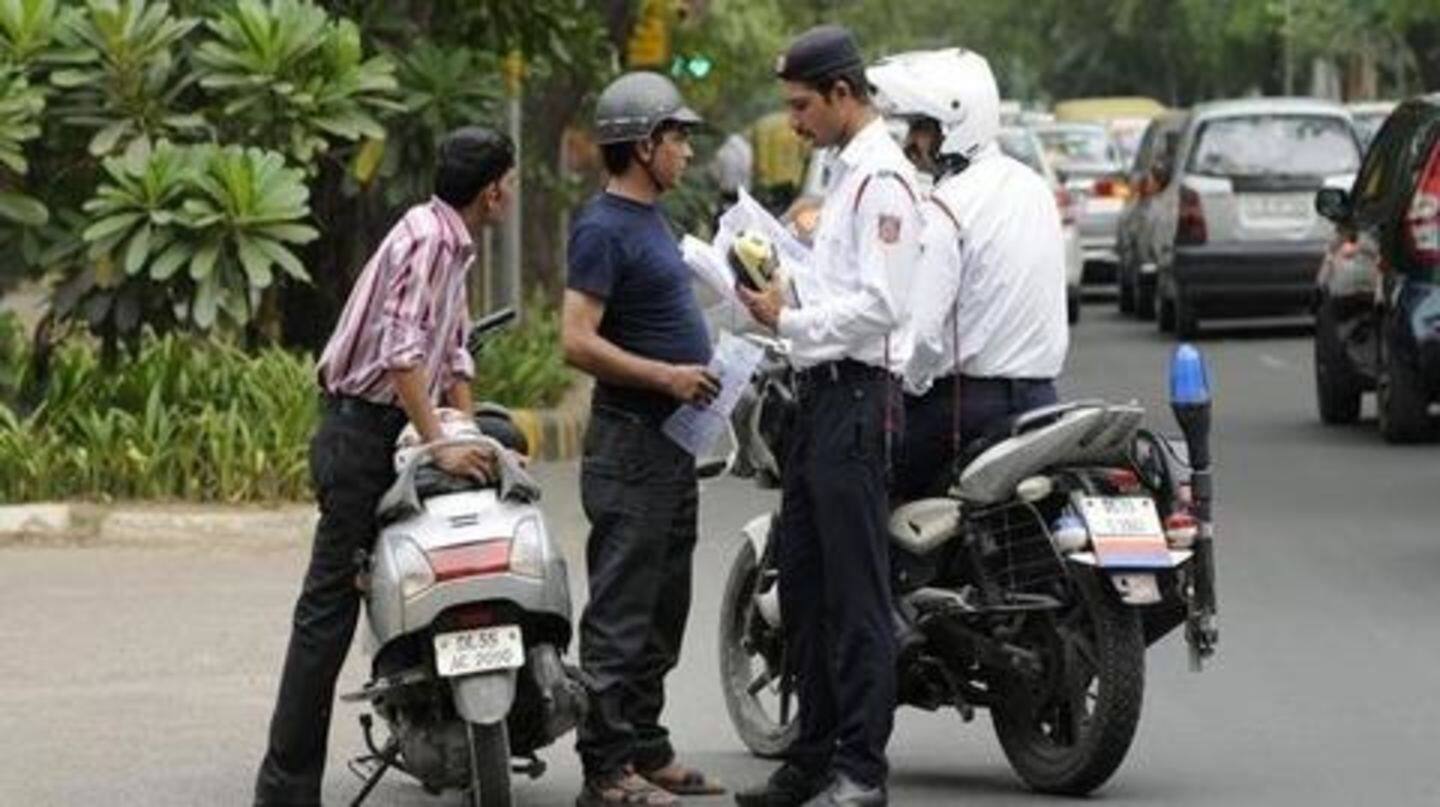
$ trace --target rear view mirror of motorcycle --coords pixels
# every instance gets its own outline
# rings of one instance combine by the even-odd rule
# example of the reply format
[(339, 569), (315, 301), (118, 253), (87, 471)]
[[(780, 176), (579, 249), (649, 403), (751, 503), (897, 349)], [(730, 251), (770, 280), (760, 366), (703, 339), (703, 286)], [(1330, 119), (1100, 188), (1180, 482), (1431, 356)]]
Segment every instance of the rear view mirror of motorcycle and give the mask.
[(478, 353), (488, 339), (496, 332), (507, 326), (515, 320), (518, 314), (515, 308), (506, 307), (488, 315), (477, 321), (468, 334), (466, 341), (467, 350), (473, 354)]

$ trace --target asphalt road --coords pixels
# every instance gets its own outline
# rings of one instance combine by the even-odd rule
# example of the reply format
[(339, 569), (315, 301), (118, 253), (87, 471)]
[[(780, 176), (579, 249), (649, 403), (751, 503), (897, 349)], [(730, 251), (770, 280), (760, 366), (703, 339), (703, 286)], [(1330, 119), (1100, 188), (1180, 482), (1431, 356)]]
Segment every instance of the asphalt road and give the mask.
[[(1218, 535), (1222, 641), (1218, 661), (1201, 676), (1187, 671), (1183, 644), (1175, 635), (1150, 650), (1144, 716), (1130, 757), (1098, 798), (1122, 805), (1440, 805), (1440, 585), (1440, 445), (1401, 449), (1383, 445), (1371, 422), (1341, 431), (1320, 427), (1313, 406), (1309, 337), (1302, 331), (1245, 329), (1216, 332), (1203, 340), (1217, 391)], [(0, 558), (0, 805), (203, 806), (248, 804), (304, 554), (299, 540), (293, 547), (208, 549), (3, 549)], [(669, 718), (687, 761), (715, 771), (731, 785), (758, 780), (771, 766), (746, 756), (728, 724), (717, 682), (715, 643), (717, 600), (739, 525), (771, 500), (729, 479), (709, 486), (703, 496), (703, 536), (696, 560), (699, 587), (683, 664), (673, 677)], [(901, 713), (891, 747), (893, 804), (1037, 804), (1012, 775), (984, 718), (965, 726), (955, 714)], [(1147, 326), (1119, 320), (1109, 306), (1091, 305), (1078, 332), (1065, 387), (1067, 395), (1139, 399), (1161, 423), (1168, 343)], [(584, 529), (575, 501), (574, 466), (545, 466), (551, 528), (563, 537), (577, 574)], [(526, 805), (570, 805), (579, 782), (569, 738), (546, 753), (552, 770), (540, 781), (520, 783), (519, 802)], [(361, 749), (354, 706), (339, 705), (334, 725), (326, 803), (344, 805), (359, 787), (343, 762)], [(459, 797), (434, 798), (398, 776), (381, 785), (371, 805), (459, 805)], [(357, 650), (343, 675), (342, 688), (359, 684), (364, 663)]]

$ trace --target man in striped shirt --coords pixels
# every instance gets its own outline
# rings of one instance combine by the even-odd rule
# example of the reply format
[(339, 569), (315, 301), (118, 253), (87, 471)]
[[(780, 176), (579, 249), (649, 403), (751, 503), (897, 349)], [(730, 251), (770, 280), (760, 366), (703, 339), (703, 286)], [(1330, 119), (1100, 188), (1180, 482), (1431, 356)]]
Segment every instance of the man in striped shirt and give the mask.
[[(372, 546), (378, 530), (375, 514), (379, 499), (395, 480), (392, 458), (396, 439), (408, 420), (427, 443), (443, 437), (437, 407), (440, 402), (466, 413), (473, 411), (470, 387), (475, 367), (465, 345), (469, 326), (465, 276), (475, 254), (474, 238), (484, 226), (500, 222), (510, 211), (515, 176), (515, 148), (505, 136), (486, 129), (464, 128), (448, 135), (439, 148), (434, 197), (410, 209), (389, 232), (360, 275), (317, 368), (325, 413), (311, 445), (310, 465), (321, 513), (310, 561), (298, 599), (266, 753), (256, 780), (256, 807), (311, 807), (319, 805), (335, 684), (357, 623), (360, 595), (355, 583), (358, 557)], [(435, 463), (449, 473), (483, 479), (493, 471), (494, 456), (475, 446), (452, 446), (436, 451)]]

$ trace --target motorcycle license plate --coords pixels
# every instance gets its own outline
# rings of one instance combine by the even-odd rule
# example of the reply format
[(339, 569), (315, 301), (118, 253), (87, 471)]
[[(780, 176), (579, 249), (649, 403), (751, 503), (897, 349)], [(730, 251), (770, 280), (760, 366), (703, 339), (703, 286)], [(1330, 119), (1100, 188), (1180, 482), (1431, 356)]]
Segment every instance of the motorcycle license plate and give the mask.
[(1167, 568), (1172, 565), (1163, 529), (1153, 501), (1147, 497), (1082, 497), (1080, 502), (1082, 515), (1090, 532), (1098, 565), (1107, 568)]
[(453, 677), (523, 667), (525, 658), (521, 627), (514, 625), (492, 627), (440, 634), (434, 636), (434, 644), (437, 672), (441, 677)]

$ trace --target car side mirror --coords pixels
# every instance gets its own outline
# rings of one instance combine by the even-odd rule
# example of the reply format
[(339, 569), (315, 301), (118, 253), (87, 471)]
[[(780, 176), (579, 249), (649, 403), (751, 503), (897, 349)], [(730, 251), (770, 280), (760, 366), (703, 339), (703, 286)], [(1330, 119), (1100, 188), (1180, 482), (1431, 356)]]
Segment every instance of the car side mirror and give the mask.
[(1336, 223), (1341, 223), (1350, 217), (1352, 210), (1351, 200), (1347, 191), (1340, 188), (1323, 188), (1317, 192), (1315, 199), (1315, 208), (1318, 214), (1330, 221)]

